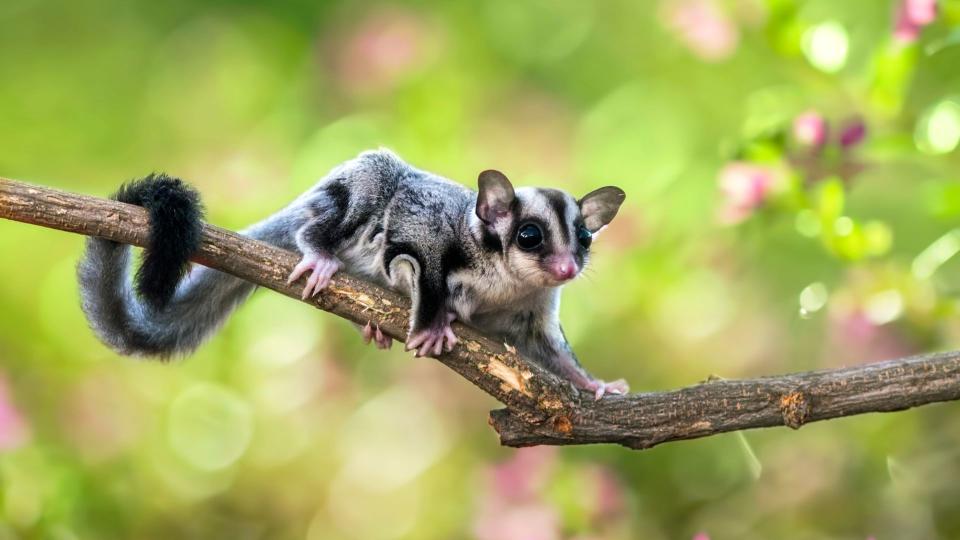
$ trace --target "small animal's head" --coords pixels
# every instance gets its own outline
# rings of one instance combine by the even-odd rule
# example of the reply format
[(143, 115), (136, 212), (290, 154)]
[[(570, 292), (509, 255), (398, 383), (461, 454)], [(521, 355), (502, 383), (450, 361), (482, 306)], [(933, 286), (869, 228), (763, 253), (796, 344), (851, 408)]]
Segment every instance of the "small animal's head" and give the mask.
[(626, 196), (620, 188), (609, 186), (592, 191), (578, 200), (562, 190), (541, 188), (525, 188), (515, 189), (503, 173), (488, 169), (480, 174), (476, 213), (483, 225), (483, 242), (487, 249), (501, 252), (508, 271), (521, 281), (537, 287), (558, 286), (576, 277), (586, 265), (594, 236), (614, 218)]

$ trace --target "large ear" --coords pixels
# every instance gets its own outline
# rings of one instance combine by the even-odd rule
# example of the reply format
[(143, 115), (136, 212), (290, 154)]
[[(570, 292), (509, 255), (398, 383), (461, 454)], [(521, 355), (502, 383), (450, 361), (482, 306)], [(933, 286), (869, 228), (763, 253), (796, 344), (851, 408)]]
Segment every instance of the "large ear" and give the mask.
[(616, 186), (606, 186), (593, 191), (581, 198), (579, 204), (585, 227), (592, 232), (596, 232), (611, 222), (616, 215), (625, 198), (625, 192)]
[(513, 186), (504, 174), (495, 170), (485, 170), (479, 174), (478, 185), (479, 191), (476, 208), (476, 215), (487, 224), (492, 224), (498, 219), (508, 215), (515, 198)]

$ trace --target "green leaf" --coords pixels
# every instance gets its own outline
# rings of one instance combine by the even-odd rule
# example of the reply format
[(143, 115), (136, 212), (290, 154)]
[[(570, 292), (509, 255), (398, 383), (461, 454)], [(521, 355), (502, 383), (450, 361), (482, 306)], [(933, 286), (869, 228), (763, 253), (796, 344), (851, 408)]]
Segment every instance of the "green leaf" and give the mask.
[(838, 178), (834, 177), (821, 183), (817, 199), (818, 203), (818, 210), (822, 223), (827, 226), (832, 226), (835, 221), (842, 216), (845, 204), (845, 194), (843, 182)]
[(891, 41), (875, 56), (872, 66), (874, 71), (869, 96), (870, 101), (878, 109), (889, 114), (894, 114), (900, 110), (908, 84), (914, 71), (918, 51), (916, 46), (905, 46)]
[(845, 260), (854, 261), (862, 260), (868, 253), (867, 240), (861, 225), (848, 216), (841, 216), (832, 223), (832, 234), (824, 236), (824, 241), (829, 249), (836, 255)]
[(867, 255), (873, 257), (884, 255), (889, 252), (893, 242), (893, 234), (891, 229), (888, 224), (880, 221), (870, 221), (864, 225), (863, 229), (866, 251)]
[(960, 183), (951, 183), (945, 184), (939, 184), (931, 186), (926, 190), (925, 195), (926, 205), (930, 214), (937, 218), (946, 220), (960, 216)]
[(935, 40), (927, 44), (923, 51), (927, 56), (931, 56), (940, 52), (947, 48), (958, 45), (960, 45), (960, 28), (956, 28), (942, 38)]

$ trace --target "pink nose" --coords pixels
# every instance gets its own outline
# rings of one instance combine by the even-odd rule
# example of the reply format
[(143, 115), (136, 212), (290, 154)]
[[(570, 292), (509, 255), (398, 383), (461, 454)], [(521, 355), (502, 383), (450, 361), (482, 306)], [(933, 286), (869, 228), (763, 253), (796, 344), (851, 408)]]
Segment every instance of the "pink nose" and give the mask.
[(551, 261), (548, 266), (550, 273), (554, 279), (561, 281), (572, 279), (577, 273), (577, 264), (570, 255), (565, 257), (559, 257)]

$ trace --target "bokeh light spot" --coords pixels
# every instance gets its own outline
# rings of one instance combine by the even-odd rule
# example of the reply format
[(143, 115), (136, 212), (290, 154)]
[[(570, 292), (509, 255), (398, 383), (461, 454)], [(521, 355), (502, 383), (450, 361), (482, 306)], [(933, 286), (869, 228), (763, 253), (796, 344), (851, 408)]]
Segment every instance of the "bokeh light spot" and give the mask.
[(686, 341), (697, 341), (705, 339), (720, 331), (729, 323), (735, 312), (737, 304), (731, 293), (730, 286), (721, 276), (711, 272), (697, 272), (671, 287), (663, 297), (657, 313), (657, 323), (663, 333), (675, 339)]
[(324, 327), (318, 321), (314, 313), (300, 309), (279, 295), (254, 296), (237, 315), (235, 324), (242, 325), (241, 337), (244, 341), (242, 354), (252, 366), (265, 371), (288, 369), (307, 357), (320, 341)]
[(410, 482), (436, 461), (449, 447), (450, 437), (432, 406), (421, 397), (406, 389), (396, 389), (384, 393), (368, 402), (350, 418), (342, 435), (340, 449), (345, 462), (343, 471), (344, 479), (377, 490), (391, 490)]
[(960, 98), (950, 98), (941, 101), (926, 111), (917, 123), (914, 135), (915, 143), (920, 150), (929, 154), (944, 154), (953, 151), (960, 142)]
[(855, 224), (851, 218), (846, 216), (842, 216), (834, 221), (834, 233), (838, 236), (845, 236), (849, 235), (853, 232)]
[(801, 48), (808, 61), (819, 70), (829, 73), (835, 73), (842, 69), (846, 63), (849, 49), (849, 39), (847, 31), (843, 25), (835, 21), (827, 21), (809, 28), (803, 35)]
[(821, 282), (814, 282), (803, 289), (799, 295), (800, 313), (801, 317), (808, 318), (814, 313), (820, 311), (826, 304), (829, 298), (829, 294), (826, 286)]
[(902, 296), (898, 290), (890, 289), (873, 294), (867, 301), (865, 307), (866, 315), (869, 321), (876, 325), (886, 324), (895, 320), (900, 316), (903, 310), (904, 304)]
[(878, 256), (886, 254), (891, 249), (893, 242), (893, 233), (889, 225), (880, 221), (872, 221), (865, 224), (863, 228), (863, 233), (866, 243), (867, 253), (872, 256)]
[(251, 440), (253, 423), (251, 410), (247, 403), (232, 391), (210, 383), (202, 383), (191, 387), (180, 394), (171, 405), (168, 418), (168, 441), (175, 454), (197, 469), (210, 471), (223, 469), (235, 463), (245, 452)]

